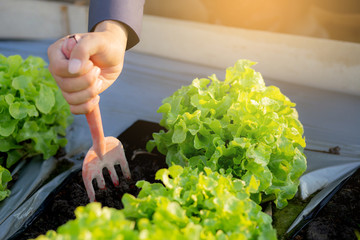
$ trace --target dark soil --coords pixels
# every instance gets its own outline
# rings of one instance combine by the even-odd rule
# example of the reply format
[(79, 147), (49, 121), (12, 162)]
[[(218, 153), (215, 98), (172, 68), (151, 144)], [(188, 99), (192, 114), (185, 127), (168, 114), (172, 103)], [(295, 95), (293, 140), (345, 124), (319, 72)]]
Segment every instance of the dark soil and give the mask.
[(345, 183), (344, 185), (319, 212), (316, 217), (305, 226), (294, 239), (297, 240), (354, 240), (358, 239), (357, 234), (360, 236), (360, 167)]
[[(158, 169), (166, 168), (165, 157), (156, 151), (152, 153), (147, 153), (145, 147), (148, 140), (152, 139), (152, 132), (157, 132), (162, 128), (157, 124), (144, 121), (137, 121), (131, 127), (121, 134), (118, 138), (122, 143), (124, 147), (129, 166), (132, 176), (132, 180), (127, 180), (123, 177), (119, 166), (115, 167), (119, 176), (120, 185), (116, 187), (113, 186), (108, 172), (104, 169), (103, 173), (106, 183), (106, 190), (97, 189), (95, 180), (94, 185), (96, 192), (96, 200), (102, 203), (102, 205), (119, 209), (123, 207), (121, 200), (124, 193), (129, 193), (136, 196), (140, 190), (135, 185), (138, 180), (145, 180), (150, 182), (154, 182), (155, 174)], [(42, 212), (31, 224), (24, 232), (14, 238), (19, 240), (33, 238), (45, 233), (49, 230), (55, 230), (61, 225), (65, 223), (69, 220), (75, 218), (74, 211), (78, 206), (83, 206), (89, 203), (85, 188), (82, 180), (81, 171), (68, 178), (64, 185), (51, 202), (49, 202)]]

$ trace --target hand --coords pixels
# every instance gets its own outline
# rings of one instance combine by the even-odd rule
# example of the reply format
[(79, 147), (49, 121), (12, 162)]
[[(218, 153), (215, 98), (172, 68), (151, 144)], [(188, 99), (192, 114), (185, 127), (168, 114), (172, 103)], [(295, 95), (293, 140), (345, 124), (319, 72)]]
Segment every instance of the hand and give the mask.
[[(67, 37), (61, 39), (57, 41), (48, 48), (49, 65), (49, 69), (61, 90), (64, 97), (69, 104), (72, 114), (85, 114), (91, 111), (99, 101), (99, 94), (108, 88), (118, 77), (122, 71), (127, 41), (127, 29), (122, 23), (110, 20), (101, 22), (97, 25), (94, 32), (79, 34), (74, 35), (76, 39)], [(63, 45), (70, 55), (68, 59), (61, 51)]]

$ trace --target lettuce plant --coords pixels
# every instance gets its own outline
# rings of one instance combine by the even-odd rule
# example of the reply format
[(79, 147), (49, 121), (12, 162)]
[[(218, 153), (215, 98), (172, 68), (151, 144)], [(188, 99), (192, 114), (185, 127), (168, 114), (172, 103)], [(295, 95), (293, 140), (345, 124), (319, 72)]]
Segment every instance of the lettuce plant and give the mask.
[(147, 233), (154, 233), (164, 231), (161, 239), (171, 236), (173, 229), (177, 229), (182, 234), (192, 233), (184, 239), (276, 239), (276, 233), (271, 224), (271, 217), (261, 211), (261, 207), (250, 199), (250, 193), (256, 191), (259, 186), (253, 177), (246, 187), (244, 182), (238, 179), (233, 179), (231, 175), (226, 175), (222, 173), (213, 172), (208, 168), (204, 168), (204, 172), (187, 167), (183, 168), (177, 165), (173, 165), (167, 169), (161, 169), (156, 174), (156, 179), (161, 180), (163, 184), (159, 183), (151, 184), (145, 181), (138, 181), (137, 186), (142, 188), (137, 198), (129, 194), (125, 194), (122, 200), (124, 205), (124, 212), (128, 218), (137, 220), (140, 232), (146, 229)]
[(202, 169), (208, 167), (214, 171), (223, 170), (248, 183), (253, 176), (259, 184), (258, 192), (252, 194), (252, 198), (260, 203), (264, 197), (275, 199), (276, 206), (281, 208), (287, 205), (287, 200), (293, 197), (297, 191), (300, 176), (306, 169), (306, 159), (303, 153), (305, 142), (303, 136), (303, 127), (298, 118), (298, 114), (293, 103), (274, 86), (266, 86), (260, 73), (254, 71), (251, 67), (254, 63), (247, 60), (239, 60), (234, 66), (227, 69), (224, 81), (218, 80), (214, 74), (208, 78), (196, 79), (188, 86), (184, 86), (176, 91), (173, 95), (163, 100), (163, 105), (157, 110), (164, 116), (159, 124), (167, 129), (153, 134), (154, 139), (148, 143), (147, 148), (150, 152), (155, 146), (162, 153), (166, 155), (166, 161), (169, 166), (176, 164)]
[(55, 231), (51, 230), (46, 233), (46, 235), (40, 235), (35, 239), (42, 240), (52, 239), (56, 240), (75, 239), (79, 240), (86, 239), (98, 240), (111, 239), (126, 239), (133, 240), (138, 239), (138, 233), (135, 229), (135, 222), (127, 219), (126, 218), (122, 211), (106, 207), (101, 207), (100, 203), (95, 202), (85, 206), (81, 206), (76, 209), (75, 212), (76, 219), (68, 221), (67, 223), (61, 226)]
[(6, 57), (0, 54), (0, 165), (7, 168), (11, 167), (21, 159), (40, 154), (46, 159), (56, 154), (59, 148), (67, 143), (65, 136), (67, 126), (72, 122), (72, 116), (68, 105), (62, 95), (50, 73), (46, 67), (46, 62), (39, 57), (30, 56), (24, 60), (18, 55)]
[(261, 211), (261, 207), (250, 199), (250, 192), (256, 191), (258, 185), (253, 177), (250, 181), (250, 185), (246, 187), (243, 181), (212, 171), (207, 167), (203, 173), (189, 167), (173, 166), (168, 169), (159, 170), (156, 174), (156, 179), (161, 180), (163, 184), (159, 183), (151, 183), (144, 181), (140, 181), (136, 184), (142, 188), (137, 198), (127, 193), (123, 196), (124, 210), (101, 208), (99, 203), (92, 203), (84, 207), (79, 207), (75, 212), (77, 218), (60, 227), (57, 231), (50, 231), (44, 236), (37, 237), (39, 240), (50, 239), (160, 239), (189, 239), (220, 239), (262, 239), (267, 240), (276, 239), (276, 233), (271, 224), (271, 217)]

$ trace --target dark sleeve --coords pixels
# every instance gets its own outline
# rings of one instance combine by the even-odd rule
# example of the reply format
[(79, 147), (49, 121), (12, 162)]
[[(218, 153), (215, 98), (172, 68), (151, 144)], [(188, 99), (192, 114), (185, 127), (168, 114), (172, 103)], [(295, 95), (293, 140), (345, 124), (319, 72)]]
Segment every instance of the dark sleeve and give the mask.
[(100, 22), (106, 20), (116, 20), (121, 22), (127, 25), (129, 33), (128, 32), (127, 50), (134, 46), (139, 42), (139, 38), (141, 30), (142, 23), (143, 11), (145, 0), (91, 0), (89, 8), (89, 15), (88, 30), (93, 31), (96, 25)]

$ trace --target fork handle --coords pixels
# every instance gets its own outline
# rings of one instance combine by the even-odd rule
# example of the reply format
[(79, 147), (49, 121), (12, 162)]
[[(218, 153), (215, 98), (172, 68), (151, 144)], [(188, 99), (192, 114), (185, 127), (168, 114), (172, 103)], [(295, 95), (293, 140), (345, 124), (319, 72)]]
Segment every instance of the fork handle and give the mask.
[[(93, 148), (95, 152), (100, 159), (103, 159), (106, 150), (105, 141), (102, 122), (100, 111), (99, 104), (96, 104), (96, 105), (92, 111), (86, 114), (87, 121), (89, 126), (92, 138), (93, 144)], [(61, 50), (67, 60), (68, 59), (70, 58), (70, 54), (73, 48), (77, 43), (78, 42), (75, 35), (72, 35), (65, 40), (61, 47)], [(71, 42), (70, 44), (69, 42), (70, 38), (75, 40)]]
[(100, 111), (99, 104), (96, 104), (96, 105), (92, 111), (86, 114), (86, 118), (89, 126), (92, 138), (93, 144), (93, 148), (95, 152), (100, 159), (102, 160), (106, 150), (105, 141), (102, 122)]

